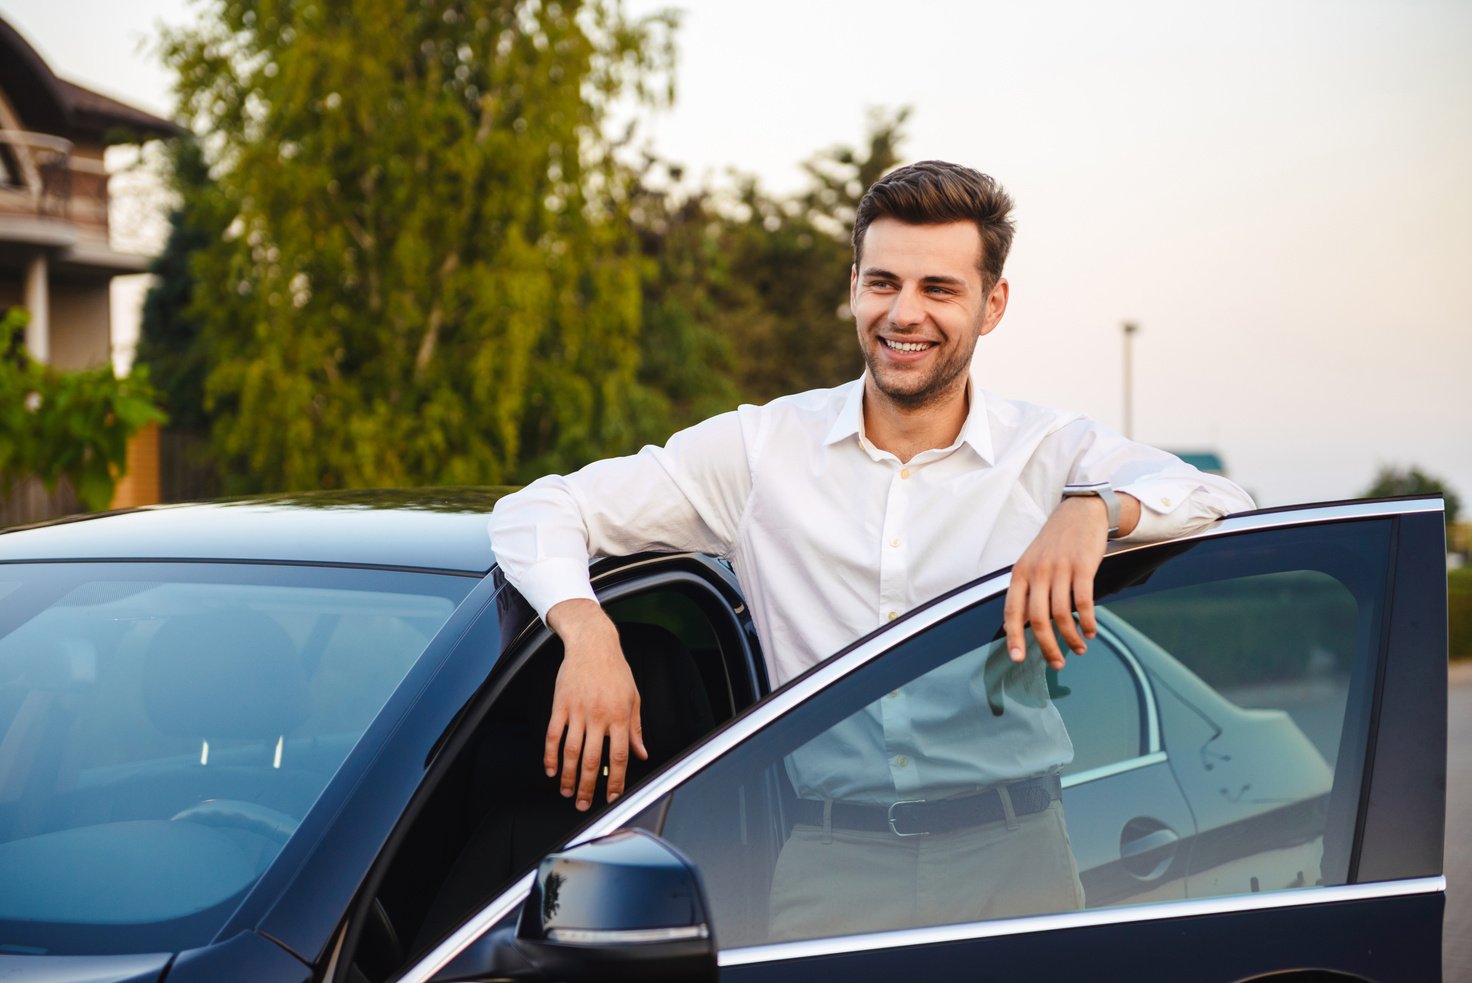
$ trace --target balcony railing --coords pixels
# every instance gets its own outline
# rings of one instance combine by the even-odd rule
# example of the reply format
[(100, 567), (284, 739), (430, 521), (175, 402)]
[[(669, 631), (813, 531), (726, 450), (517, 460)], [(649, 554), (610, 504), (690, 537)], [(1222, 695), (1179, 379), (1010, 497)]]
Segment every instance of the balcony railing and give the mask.
[(0, 188), (22, 192), (31, 198), (37, 215), (55, 218), (68, 218), (71, 204), (73, 170), (71, 164), (72, 143), (64, 138), (29, 131), (0, 129)]

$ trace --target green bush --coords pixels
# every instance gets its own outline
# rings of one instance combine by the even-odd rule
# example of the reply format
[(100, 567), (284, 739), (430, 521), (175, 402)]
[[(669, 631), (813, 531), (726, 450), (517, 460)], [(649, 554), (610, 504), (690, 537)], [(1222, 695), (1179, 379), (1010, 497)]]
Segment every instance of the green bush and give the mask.
[(1448, 580), (1449, 653), (1451, 659), (1472, 659), (1472, 566), (1449, 571)]
[(143, 370), (121, 380), (115, 377), (111, 366), (65, 373), (32, 360), (17, 341), (27, 322), (26, 312), (14, 307), (0, 318), (0, 495), (6, 494), (17, 479), (36, 476), (51, 490), (63, 477), (69, 480), (83, 506), (96, 512), (109, 506), (118, 474), (126, 463), (127, 438), (148, 423), (165, 419), (156, 405), (157, 395)]

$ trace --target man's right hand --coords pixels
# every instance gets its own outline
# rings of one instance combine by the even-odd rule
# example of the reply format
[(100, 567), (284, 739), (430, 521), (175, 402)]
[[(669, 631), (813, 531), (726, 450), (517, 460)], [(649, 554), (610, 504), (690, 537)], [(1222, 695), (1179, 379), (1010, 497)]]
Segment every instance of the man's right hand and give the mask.
[(565, 653), (556, 681), (551, 717), (545, 739), (544, 766), (549, 778), (561, 773), (560, 786), (563, 797), (572, 797), (576, 789), (576, 807), (580, 812), (591, 808), (605, 737), (609, 744), (607, 799), (611, 803), (623, 792), (630, 750), (641, 759), (647, 759), (639, 717), (640, 699), (634, 680), (622, 652), (616, 627), (596, 601), (574, 598), (554, 605), (547, 613), (547, 625), (563, 640)]

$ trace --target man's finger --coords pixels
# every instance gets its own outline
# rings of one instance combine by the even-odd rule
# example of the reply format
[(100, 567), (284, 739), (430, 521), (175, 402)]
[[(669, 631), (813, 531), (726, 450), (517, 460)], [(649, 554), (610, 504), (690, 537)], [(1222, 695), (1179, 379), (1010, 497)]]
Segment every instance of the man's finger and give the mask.
[(641, 700), (636, 696), (630, 722), (630, 743), (634, 754), (641, 760), (648, 760), (649, 754), (643, 742), (641, 712)]
[(544, 743), (544, 768), (548, 778), (554, 777), (558, 774), (559, 752), (567, 723), (567, 711), (560, 701), (555, 701)]
[(1016, 578), (1015, 574), (1009, 587), (1004, 606), (1004, 627), (1009, 655), (1013, 662), (1022, 662), (1025, 656), (1026, 644), (1024, 632), (1024, 615), (1027, 590), (1025, 580)]
[(629, 761), (629, 733), (623, 726), (615, 725), (610, 729), (608, 738), (609, 748), (608, 763), (607, 802), (612, 803), (621, 795), (625, 786), (627, 768)]
[(1092, 639), (1098, 634), (1093, 599), (1093, 575), (1081, 571), (1076, 573), (1073, 588), (1074, 604), (1078, 614), (1079, 624), (1085, 639)]
[(600, 728), (595, 726), (588, 731), (584, 738), (582, 759), (577, 792), (576, 808), (580, 811), (587, 811), (591, 806), (594, 792), (603, 757), (604, 736)]
[(1052, 592), (1052, 610), (1053, 620), (1064, 642), (1076, 654), (1082, 654), (1086, 646), (1073, 619), (1070, 592), (1070, 584), (1065, 575), (1054, 582)]
[(584, 745), (584, 733), (581, 721), (574, 720), (568, 724), (566, 739), (562, 748), (560, 791), (564, 797), (572, 797), (578, 772), (578, 765)]
[(1046, 662), (1055, 669), (1060, 668), (1063, 664), (1063, 657), (1053, 632), (1048, 592), (1035, 587), (1031, 592), (1029, 599), (1029, 622), (1033, 630), (1035, 638)]

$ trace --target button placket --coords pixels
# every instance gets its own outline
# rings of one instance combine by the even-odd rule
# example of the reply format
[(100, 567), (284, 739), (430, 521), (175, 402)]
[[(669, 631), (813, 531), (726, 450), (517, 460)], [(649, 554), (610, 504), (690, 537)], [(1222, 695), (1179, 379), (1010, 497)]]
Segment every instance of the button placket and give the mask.
[(909, 506), (908, 479), (905, 475), (913, 475), (912, 469), (896, 467), (892, 472), (882, 527), (879, 563), (879, 616), (881, 623), (894, 620), (910, 606), (906, 592), (908, 569), (906, 544), (908, 528), (906, 520)]
[(915, 740), (908, 694), (903, 688), (892, 692), (878, 702), (879, 717), (884, 739), (884, 748), (891, 780), (896, 791), (904, 795), (915, 791), (919, 785), (919, 775), (913, 759)]

